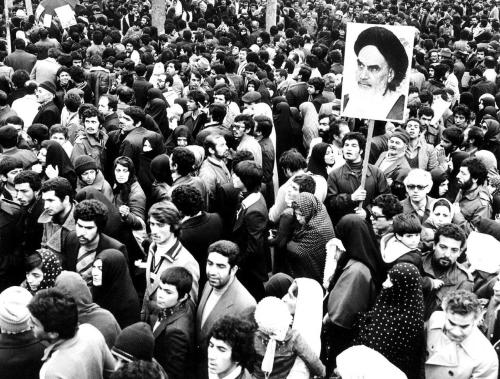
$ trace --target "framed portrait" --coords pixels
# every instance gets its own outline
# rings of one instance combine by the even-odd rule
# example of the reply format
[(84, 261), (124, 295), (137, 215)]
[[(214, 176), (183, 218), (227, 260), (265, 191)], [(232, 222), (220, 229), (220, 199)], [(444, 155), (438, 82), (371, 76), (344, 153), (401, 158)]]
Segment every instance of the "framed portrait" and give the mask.
[(348, 23), (346, 33), (345, 55), (341, 104), (342, 110), (342, 116), (366, 119), (399, 122), (403, 121), (408, 98), (409, 81), (415, 32), (415, 28), (410, 26), (396, 26)]

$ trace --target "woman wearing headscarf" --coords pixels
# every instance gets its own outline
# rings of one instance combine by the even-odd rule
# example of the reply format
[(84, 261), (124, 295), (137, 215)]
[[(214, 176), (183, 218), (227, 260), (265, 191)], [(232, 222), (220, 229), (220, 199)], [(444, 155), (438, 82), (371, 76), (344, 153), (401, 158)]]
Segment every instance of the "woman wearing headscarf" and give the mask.
[(298, 198), (292, 205), (297, 220), (301, 225), (299, 229), (295, 231), (291, 241), (287, 245), (287, 251), (293, 276), (296, 277), (304, 277), (315, 279), (319, 283), (323, 283), (323, 278), (326, 256), (326, 243), (335, 236), (332, 224), (324, 205), (311, 193), (304, 192), (299, 194)]
[(171, 187), (172, 183), (172, 176), (170, 166), (170, 161), (169, 157), (165, 154), (160, 154), (151, 161), (151, 170), (154, 180), (152, 187), (150, 203), (151, 205), (164, 200), (170, 200)]
[(58, 142), (50, 140), (46, 140), (42, 142), (40, 150), (37, 156), (38, 159), (46, 178), (63, 177), (69, 181), (73, 188), (76, 188), (77, 180), (77, 176), (75, 172), (73, 164), (61, 145)]
[(497, 160), (497, 165), (500, 160), (500, 124), (496, 119), (489, 118), (482, 121), (481, 125), (481, 129), (485, 132), (484, 137), (484, 142), (483, 149), (487, 150), (493, 153)]
[[(291, 122), (290, 108), (284, 97), (278, 97), (273, 99), (273, 120), (276, 133), (276, 157), (280, 157), (286, 151), (295, 146), (300, 146), (295, 143), (301, 133), (299, 124)], [(280, 185), (284, 183), (287, 179), (282, 171), (283, 170), (278, 170), (279, 182)]]
[(165, 153), (165, 148), (163, 138), (160, 134), (154, 134), (148, 136), (143, 139), (143, 145), (142, 152), (139, 157), (139, 165), (141, 169), (137, 173), (137, 179), (147, 198), (149, 198), (151, 193), (154, 178), (151, 171), (151, 163), (154, 158), (159, 155)]
[(416, 266), (408, 263), (398, 263), (389, 271), (387, 280), (383, 284), (383, 288), (373, 308), (364, 318), (360, 332), (356, 342), (378, 351), (392, 363), (404, 372), (409, 379), (415, 379), (420, 378), (421, 367), (423, 354), (424, 328), (424, 309), (421, 277)]
[(97, 328), (103, 335), (107, 344), (110, 349), (114, 346), (116, 339), (121, 331), (120, 327), (112, 313), (93, 302), (91, 292), (83, 278), (78, 273), (67, 271), (63, 271), (57, 278), (55, 282), (55, 287), (66, 293), (74, 299), (78, 309), (78, 320), (80, 324), (88, 323)]
[(266, 296), (271, 296), (279, 298), (283, 298), (288, 292), (288, 290), (294, 281), (292, 277), (284, 273), (280, 272), (275, 274), (266, 282), (264, 286), (265, 288), (265, 292)]
[(184, 147), (193, 144), (193, 139), (188, 127), (184, 125), (180, 125), (171, 133), (166, 142), (166, 151), (168, 155), (171, 155), (175, 147)]
[(309, 151), (310, 143), (312, 139), (319, 136), (319, 127), (318, 114), (315, 108), (313, 103), (309, 102), (305, 102), (300, 105), (299, 109), (301, 113), (303, 121), (302, 132), (302, 141), (305, 151)]
[(367, 221), (354, 214), (349, 214), (342, 218), (336, 227), (336, 233), (345, 248), (345, 252), (340, 255), (335, 272), (331, 281), (327, 306), (328, 316), (327, 320), (328, 335), (332, 337), (328, 342), (330, 346), (330, 352), (328, 360), (329, 374), (335, 366), (335, 357), (341, 352), (350, 346), (355, 336), (354, 326), (359, 314), (367, 312), (374, 303), (377, 295), (386, 276), (386, 266), (381, 256), (377, 239), (372, 228)]
[(25, 263), (26, 279), (21, 286), (29, 291), (33, 296), (40, 290), (54, 287), (55, 281), (57, 277), (62, 271), (62, 266), (56, 254), (47, 250), (42, 250), (27, 257)]
[(445, 171), (438, 167), (437, 167), (430, 171), (433, 183), (433, 184), (428, 196), (432, 198), (440, 198), (446, 196), (448, 189), (448, 175)]
[(98, 254), (92, 268), (92, 296), (95, 303), (111, 312), (116, 319), (122, 329), (138, 321), (140, 317), (139, 300), (131, 279), (127, 265), (126, 259), (121, 251), (113, 249), (106, 249)]
[(159, 128), (164, 138), (166, 139), (170, 133), (169, 125), (168, 120), (166, 108), (167, 108), (167, 103), (162, 94), (160, 90), (156, 88), (152, 88), (148, 90), (147, 96), (148, 100), (148, 104), (146, 105), (145, 112), (151, 116), (155, 121)]
[(433, 251), (434, 245), (434, 235), (438, 228), (445, 224), (452, 222), (454, 214), (453, 209), (451, 202), (444, 198), (436, 199), (432, 205), (432, 212), (430, 216), (426, 219), (422, 226), (421, 239), (422, 251)]
[(315, 193), (320, 200), (326, 198), (328, 187), (327, 183), (328, 175), (333, 169), (335, 162), (335, 155), (330, 144), (321, 142), (313, 146), (308, 163), (307, 172), (311, 174), (314, 178), (316, 183), (316, 189)]

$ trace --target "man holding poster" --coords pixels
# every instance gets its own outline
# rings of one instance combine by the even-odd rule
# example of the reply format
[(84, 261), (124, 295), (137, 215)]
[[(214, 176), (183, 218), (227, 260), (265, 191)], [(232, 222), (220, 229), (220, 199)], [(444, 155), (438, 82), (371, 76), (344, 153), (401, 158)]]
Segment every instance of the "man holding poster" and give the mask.
[[(403, 121), (408, 89), (408, 76), (409, 62), (408, 51), (395, 33), (385, 26), (369, 26), (358, 34), (353, 45), (355, 56), (346, 49), (347, 53), (344, 67), (351, 67), (356, 68), (348, 71), (343, 93), (343, 116), (379, 120)], [(352, 37), (360, 26), (351, 24), (348, 26), (347, 38)], [(413, 44), (413, 32), (411, 28), (404, 28), (412, 34), (406, 33), (406, 44)]]

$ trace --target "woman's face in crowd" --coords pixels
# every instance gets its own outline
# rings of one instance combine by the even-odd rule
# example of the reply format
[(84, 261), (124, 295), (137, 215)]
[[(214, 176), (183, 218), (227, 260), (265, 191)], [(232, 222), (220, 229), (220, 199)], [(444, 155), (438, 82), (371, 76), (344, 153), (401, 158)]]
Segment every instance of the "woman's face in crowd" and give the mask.
[(300, 210), (301, 209), (296, 208), (294, 211), (295, 216), (297, 221), (302, 225), (305, 225), (306, 221), (305, 218)]
[(440, 198), (441, 197), (443, 196), (447, 193), (448, 189), (448, 185), (449, 181), (446, 179), (444, 182), (439, 185), (439, 189), (438, 189)]
[(128, 182), (130, 174), (128, 167), (118, 164), (117, 164), (114, 171), (116, 180), (119, 184), (124, 184)]
[(39, 151), (37, 158), (40, 164), (45, 165), (46, 163), (46, 161), (47, 149), (42, 147)]
[(30, 271), (26, 273), (26, 279), (27, 283), (32, 291), (37, 291), (43, 279), (44, 275), (41, 269), (42, 268), (35, 268)]
[(335, 155), (332, 148), (330, 147), (328, 147), (326, 151), (324, 159), (326, 164), (330, 166), (335, 164)]
[(296, 310), (297, 297), (293, 294), (298, 292), (297, 283), (293, 282), (291, 286), (289, 288), (287, 294), (281, 299), (287, 304), (290, 314), (294, 315)]
[(93, 286), (102, 286), (102, 273), (103, 263), (101, 259), (97, 259), (93, 264), (92, 269), (92, 282)]
[(66, 139), (63, 133), (54, 133), (51, 137), (50, 139), (57, 142), (62, 146), (66, 141)]
[(441, 206), (436, 206), (433, 212), (433, 217), (437, 226), (441, 226), (445, 224), (453, 222), (452, 221), (452, 217), (450, 209), (448, 207), (439, 205)]
[(184, 147), (188, 145), (187, 137), (177, 137), (177, 146), (180, 147)]

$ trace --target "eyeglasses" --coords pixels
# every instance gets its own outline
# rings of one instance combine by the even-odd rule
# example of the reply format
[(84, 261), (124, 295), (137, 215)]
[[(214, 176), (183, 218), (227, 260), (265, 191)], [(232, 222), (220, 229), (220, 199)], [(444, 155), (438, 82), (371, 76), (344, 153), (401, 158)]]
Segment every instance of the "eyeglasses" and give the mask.
[(429, 186), (425, 185), (419, 185), (409, 184), (405, 186), (408, 190), (412, 190), (419, 189), (417, 190), (421, 191), (427, 188)]
[(373, 213), (370, 212), (370, 218), (376, 221), (383, 218), (386, 218), (386, 216), (382, 215), (377, 215)]

